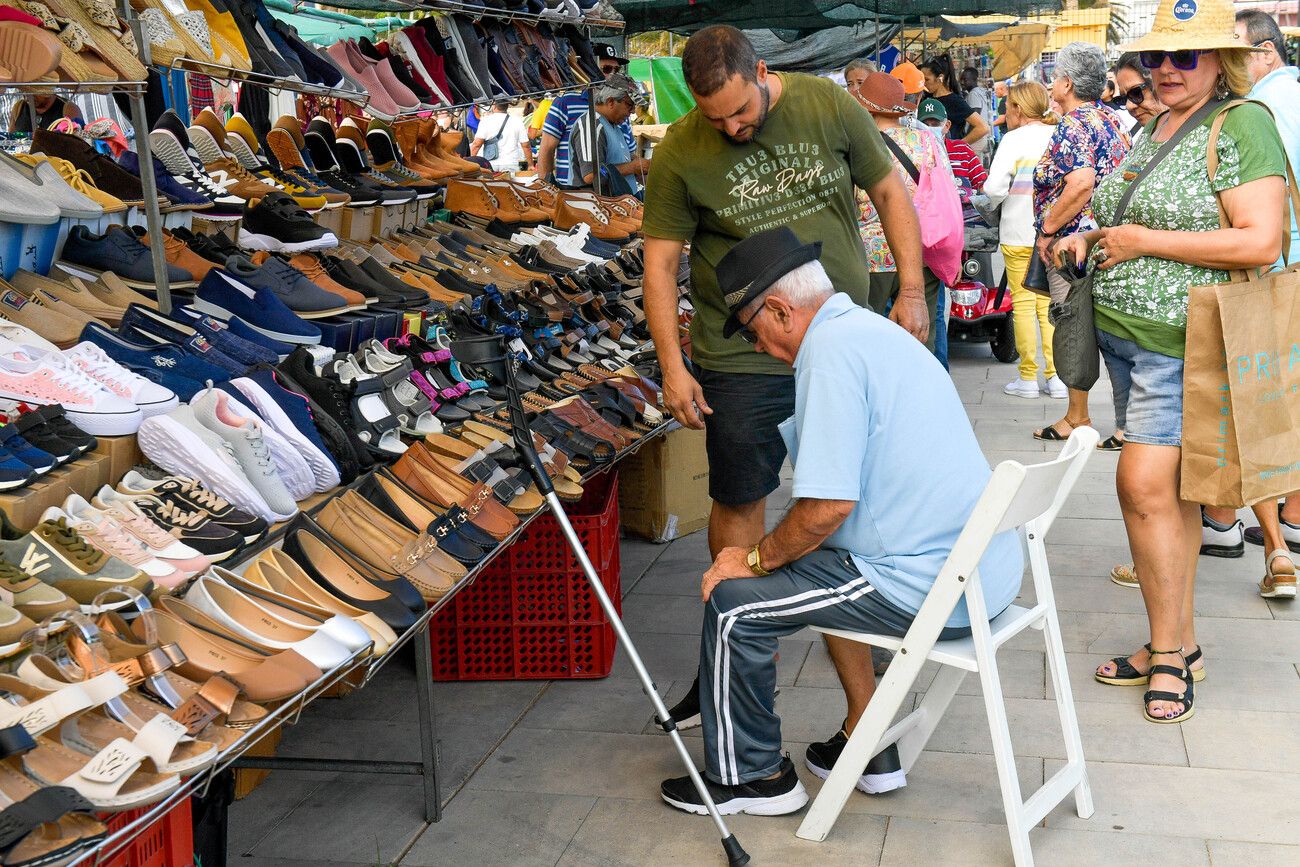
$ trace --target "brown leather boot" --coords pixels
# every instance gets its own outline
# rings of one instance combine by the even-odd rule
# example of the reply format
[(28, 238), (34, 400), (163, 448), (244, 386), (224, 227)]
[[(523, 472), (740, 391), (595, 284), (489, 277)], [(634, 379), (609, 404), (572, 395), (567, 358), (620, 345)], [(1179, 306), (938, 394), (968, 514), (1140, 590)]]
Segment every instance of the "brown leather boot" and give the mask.
[[(388, 136), (391, 142), (393, 152), (392, 157), (399, 160), (410, 170), (429, 180), (440, 180), (454, 176), (458, 172), (448, 167), (436, 167), (420, 159), (417, 154), (418, 120), (393, 124), (388, 131)], [(377, 136), (373, 129), (367, 135), (368, 140)], [(377, 154), (375, 147), (371, 148), (377, 159), (388, 154)], [(382, 144), (378, 150), (383, 151)]]
[(449, 210), (466, 214), (487, 220), (500, 219), (504, 222), (518, 222), (518, 215), (514, 216), (503, 210), (499, 200), (479, 181), (456, 178), (449, 180), (445, 196), (445, 207)]
[(557, 203), (553, 221), (556, 228), (568, 230), (581, 223), (589, 226), (592, 234), (598, 239), (621, 243), (629, 238), (631, 232), (623, 223), (615, 223), (593, 203), (584, 202), (580, 200), (570, 200), (562, 195)]
[(419, 138), (421, 153), (457, 168), (459, 172), (476, 174), (482, 171), (479, 165), (462, 158), (454, 151), (463, 137), (462, 133), (441, 130), (434, 119), (421, 119), (419, 128), (420, 134)]

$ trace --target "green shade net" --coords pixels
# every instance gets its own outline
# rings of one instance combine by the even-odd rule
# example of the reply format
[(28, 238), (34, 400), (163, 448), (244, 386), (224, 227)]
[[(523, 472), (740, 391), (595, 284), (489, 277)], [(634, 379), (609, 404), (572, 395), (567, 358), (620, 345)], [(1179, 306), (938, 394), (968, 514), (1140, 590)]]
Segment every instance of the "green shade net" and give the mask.
[(917, 19), (923, 16), (950, 14), (994, 14), (1023, 15), (1043, 11), (1059, 11), (1062, 0), (848, 0), (697, 0), (615, 0), (614, 5), (626, 20), (626, 33), (662, 30), (688, 32), (713, 24), (729, 24), (742, 29), (767, 29), (787, 32), (790, 39), (816, 31), (874, 21), (877, 16), (888, 19)]
[(649, 59), (633, 58), (629, 65), (629, 75), (636, 80), (650, 83), (654, 98), (655, 116), (659, 123), (671, 123), (692, 109), (695, 103), (684, 81), (679, 57)]
[(390, 17), (363, 19), (340, 12), (311, 7), (298, 7), (290, 0), (266, 0), (266, 5), (273, 16), (294, 28), (302, 39), (312, 43), (327, 46), (344, 39), (356, 39), (362, 37), (374, 40), (377, 34), (390, 29), (400, 29), (410, 23), (400, 18)]

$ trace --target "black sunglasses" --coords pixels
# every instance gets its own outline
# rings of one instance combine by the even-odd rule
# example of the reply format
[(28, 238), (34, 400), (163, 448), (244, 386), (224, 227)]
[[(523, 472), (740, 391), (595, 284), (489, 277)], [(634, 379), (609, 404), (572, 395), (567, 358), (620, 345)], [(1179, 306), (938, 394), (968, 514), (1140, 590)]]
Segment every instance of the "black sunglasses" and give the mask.
[(742, 323), (738, 333), (743, 340), (751, 344), (756, 344), (758, 339), (757, 335), (750, 329), (750, 325), (763, 311), (766, 305), (760, 305), (759, 309), (746, 320)]
[(1154, 50), (1139, 52), (1139, 58), (1142, 65), (1147, 69), (1154, 70), (1162, 66), (1166, 58), (1170, 60), (1175, 68), (1184, 71), (1189, 71), (1197, 68), (1200, 56), (1206, 51), (1194, 49), (1172, 51)]
[(1125, 101), (1129, 104), (1140, 106), (1145, 100), (1144, 94), (1150, 87), (1150, 85), (1143, 83), (1130, 88), (1124, 92)]

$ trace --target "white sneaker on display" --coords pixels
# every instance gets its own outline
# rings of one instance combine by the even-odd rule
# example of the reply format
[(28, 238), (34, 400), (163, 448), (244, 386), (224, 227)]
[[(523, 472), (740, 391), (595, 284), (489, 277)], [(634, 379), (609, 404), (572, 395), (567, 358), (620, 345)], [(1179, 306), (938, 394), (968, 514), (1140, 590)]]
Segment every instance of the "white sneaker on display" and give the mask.
[(1040, 397), (1040, 390), (1037, 381), (1016, 379), (1006, 385), (1003, 390), (1005, 394), (1027, 399), (1036, 399)]
[(120, 396), (86, 374), (60, 353), (0, 340), (0, 397), (40, 405), (61, 404), (70, 421), (83, 431), (94, 436), (128, 435), (135, 433), (144, 417), (142, 411), (130, 398)]
[(83, 341), (65, 352), (65, 357), (84, 373), (118, 396), (129, 399), (139, 407), (145, 418), (167, 412), (179, 405), (179, 398), (173, 391), (131, 371), (113, 360), (98, 346), (88, 341)]
[(1042, 390), (1045, 394), (1054, 399), (1068, 399), (1068, 387), (1057, 375), (1053, 375), (1046, 383)]

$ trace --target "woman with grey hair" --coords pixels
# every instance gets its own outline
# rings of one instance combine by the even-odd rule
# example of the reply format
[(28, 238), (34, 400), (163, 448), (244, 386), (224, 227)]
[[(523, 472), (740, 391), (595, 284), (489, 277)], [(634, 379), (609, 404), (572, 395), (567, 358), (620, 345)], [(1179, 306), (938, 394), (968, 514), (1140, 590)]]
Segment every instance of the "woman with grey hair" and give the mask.
[(859, 92), (867, 77), (872, 73), (877, 71), (876, 63), (864, 58), (860, 58), (850, 61), (843, 70), (846, 89), (855, 99), (859, 99)]
[[(1105, 88), (1108, 66), (1103, 50), (1089, 43), (1072, 42), (1059, 51), (1050, 96), (1061, 108), (1062, 117), (1034, 173), (1034, 204), (1037, 254), (1050, 266), (1049, 251), (1057, 238), (1095, 228), (1091, 205), (1094, 188), (1122, 162), (1130, 147), (1130, 139), (1116, 115), (1098, 102)], [(1034, 432), (1036, 440), (1060, 441), (1067, 439), (1075, 427), (1090, 425), (1087, 391), (1064, 389), (1059, 379), (1046, 391), (1053, 398), (1069, 398), (1065, 418)], [(1117, 451), (1123, 444), (1118, 431), (1098, 447)], [(1050, 267), (1049, 282), (1064, 281)], [(1062, 287), (1053, 286), (1053, 297), (1064, 294)]]

